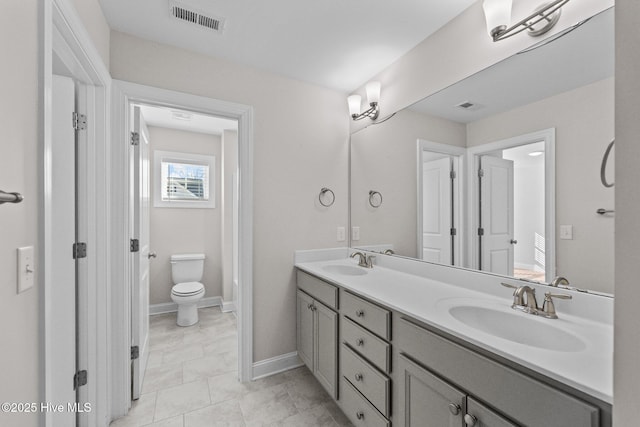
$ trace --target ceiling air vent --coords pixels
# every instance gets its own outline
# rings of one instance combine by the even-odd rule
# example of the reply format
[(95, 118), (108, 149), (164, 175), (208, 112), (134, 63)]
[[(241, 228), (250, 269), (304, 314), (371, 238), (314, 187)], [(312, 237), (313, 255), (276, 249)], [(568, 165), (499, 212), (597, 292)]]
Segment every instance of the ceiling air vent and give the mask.
[(224, 26), (224, 19), (195, 9), (185, 4), (174, 1), (169, 1), (170, 13), (175, 19), (217, 32), (221, 34)]
[(483, 105), (475, 103), (469, 101), (465, 101), (455, 106), (457, 108), (470, 111), (481, 109)]

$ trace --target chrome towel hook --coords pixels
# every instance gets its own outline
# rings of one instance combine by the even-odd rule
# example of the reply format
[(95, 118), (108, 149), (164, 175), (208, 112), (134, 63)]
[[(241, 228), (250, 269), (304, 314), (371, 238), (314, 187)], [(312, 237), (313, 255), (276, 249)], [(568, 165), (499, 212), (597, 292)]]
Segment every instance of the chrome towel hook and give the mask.
[(608, 146), (603, 157), (600, 174), (602, 184), (606, 187), (608, 188), (613, 187), (615, 183), (614, 182), (608, 183), (605, 176), (606, 168), (608, 161), (608, 159), (610, 152), (614, 145), (615, 140), (612, 140), (610, 144)]
[(19, 203), (23, 201), (23, 197), (20, 193), (16, 192), (10, 192), (8, 193), (1, 190), (0, 191), (0, 204), (7, 203)]

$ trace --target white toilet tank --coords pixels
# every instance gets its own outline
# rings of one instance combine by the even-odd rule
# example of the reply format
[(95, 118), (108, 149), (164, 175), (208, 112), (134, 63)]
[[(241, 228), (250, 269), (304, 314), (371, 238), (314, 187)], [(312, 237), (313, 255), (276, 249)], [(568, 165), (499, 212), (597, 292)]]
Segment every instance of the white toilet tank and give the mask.
[(187, 282), (201, 282), (203, 274), (205, 254), (173, 254), (170, 258), (172, 277), (173, 283), (175, 284)]

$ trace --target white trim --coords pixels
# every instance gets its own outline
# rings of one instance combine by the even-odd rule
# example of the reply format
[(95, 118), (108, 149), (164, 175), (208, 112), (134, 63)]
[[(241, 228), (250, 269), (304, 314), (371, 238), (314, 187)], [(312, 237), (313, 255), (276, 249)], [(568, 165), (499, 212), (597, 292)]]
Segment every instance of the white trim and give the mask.
[(222, 301), (221, 310), (221, 311), (226, 313), (229, 312), (235, 312), (236, 310), (236, 305), (234, 301), (227, 301), (229, 302)]
[(304, 365), (298, 356), (297, 351), (270, 358), (259, 361), (253, 364), (253, 380), (255, 380), (273, 375), (299, 367)]
[[(149, 305), (149, 314), (154, 315), (177, 312), (178, 308), (177, 304), (173, 302), (153, 304)], [(213, 297), (206, 297), (201, 299), (196, 305), (200, 308), (222, 306), (222, 297), (218, 296)]]
[(253, 360), (253, 174), (253, 107), (149, 86), (114, 80), (113, 85), (113, 110), (112, 131), (114, 136), (112, 178), (113, 191), (112, 216), (113, 277), (114, 291), (112, 315), (119, 325), (114, 325), (112, 350), (114, 383), (112, 388), (114, 413), (126, 413), (130, 399), (130, 388), (127, 381), (130, 370), (125, 357), (129, 337), (128, 318), (129, 308), (127, 300), (129, 286), (128, 277), (129, 271), (128, 252), (122, 249), (128, 247), (128, 211), (130, 202), (126, 196), (128, 189), (129, 160), (128, 155), (129, 108), (132, 103), (187, 109), (195, 112), (238, 120), (239, 210), (239, 274), (238, 341), (239, 353), (238, 368), (240, 381), (245, 382), (252, 380)]
[[(105, 426), (109, 424), (108, 367), (109, 330), (108, 285), (110, 281), (108, 240), (109, 232), (109, 126), (109, 98), (111, 78), (82, 22), (70, 0), (46, 0), (40, 4), (40, 28), (42, 64), (39, 77), (42, 89), (40, 101), (41, 147), (40, 162), (41, 180), (39, 220), (43, 225), (39, 233), (40, 248), (39, 257), (40, 280), (41, 328), (42, 354), (40, 358), (43, 381), (41, 387), (41, 401), (46, 402), (55, 400), (51, 393), (51, 372), (57, 368), (50, 365), (49, 353), (56, 344), (51, 338), (51, 328), (58, 323), (51, 316), (52, 267), (51, 262), (52, 251), (51, 232), (53, 225), (51, 214), (51, 152), (52, 148), (51, 129), (51, 86), (53, 53), (63, 60), (74, 80), (87, 85), (91, 95), (87, 108), (91, 113), (88, 153), (86, 167), (90, 172), (87, 205), (81, 208), (87, 210), (90, 225), (87, 244), (90, 248), (87, 261), (88, 291), (87, 348), (82, 349), (88, 355), (86, 368), (90, 371), (91, 379), (82, 393), (91, 400), (94, 410), (79, 419), (79, 425)], [(51, 413), (42, 412), (41, 423), (46, 426), (52, 425)]]
[[(555, 180), (555, 128), (547, 129), (468, 148), (467, 175), (467, 189), (476, 189), (478, 185), (477, 166), (479, 156), (485, 153), (506, 149), (543, 141), (545, 145), (545, 270), (545, 279), (548, 281), (555, 277), (556, 269)], [(468, 218), (468, 258), (470, 262), (470, 268), (478, 269), (478, 262), (477, 233), (471, 232), (478, 228), (478, 217), (477, 212), (478, 206), (477, 191), (468, 190), (471, 196), (471, 202), (468, 206), (467, 212)]]
[[(464, 216), (467, 192), (466, 187), (464, 184), (467, 158), (467, 152), (466, 148), (424, 140), (419, 138), (417, 141), (417, 162), (416, 166), (417, 174), (417, 201), (422, 200), (423, 174), (424, 152), (427, 151), (457, 157), (458, 161), (457, 180), (457, 188), (455, 189), (454, 204), (456, 207), (454, 213), (457, 225), (457, 248), (455, 249), (456, 259), (455, 265), (461, 267), (467, 267), (466, 252), (460, 248), (466, 240), (466, 234)], [(422, 221), (423, 215), (421, 203), (417, 203), (417, 230), (422, 230)], [(418, 235), (416, 258), (421, 259), (423, 250), (422, 245), (422, 237)]]

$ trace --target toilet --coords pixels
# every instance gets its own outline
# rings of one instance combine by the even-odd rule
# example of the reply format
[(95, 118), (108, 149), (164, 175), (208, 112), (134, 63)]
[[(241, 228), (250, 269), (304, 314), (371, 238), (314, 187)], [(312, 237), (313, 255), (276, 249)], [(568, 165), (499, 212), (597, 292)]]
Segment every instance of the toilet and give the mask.
[(171, 291), (171, 299), (178, 305), (177, 325), (182, 326), (190, 326), (198, 323), (198, 309), (197, 304), (203, 297), (205, 293), (204, 285), (200, 281), (203, 275), (205, 254), (174, 254), (170, 258), (172, 277), (174, 285)]

